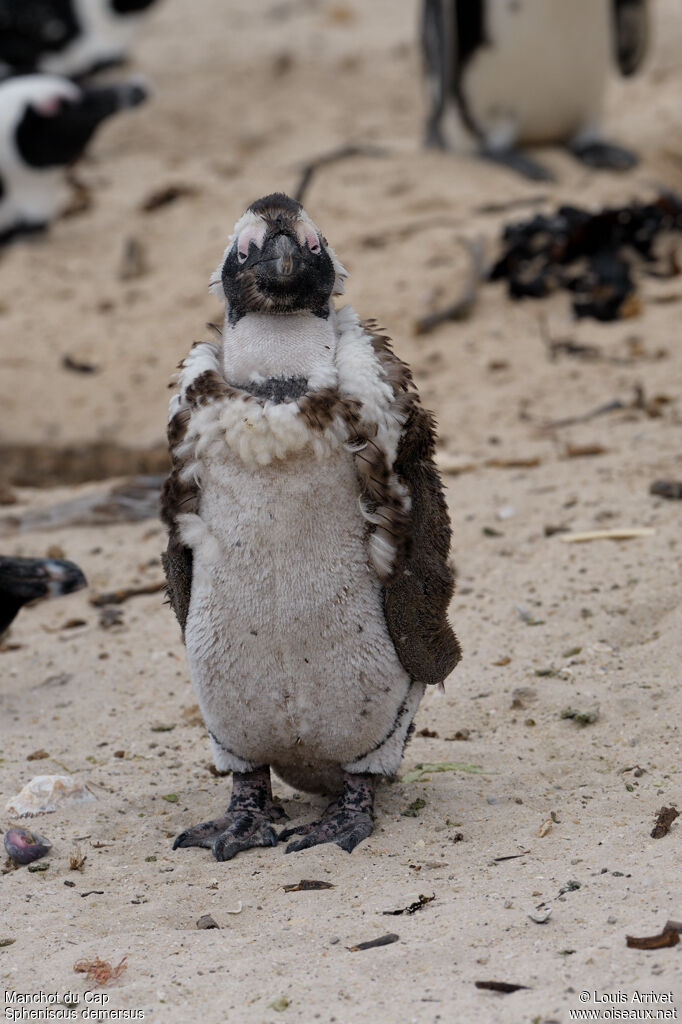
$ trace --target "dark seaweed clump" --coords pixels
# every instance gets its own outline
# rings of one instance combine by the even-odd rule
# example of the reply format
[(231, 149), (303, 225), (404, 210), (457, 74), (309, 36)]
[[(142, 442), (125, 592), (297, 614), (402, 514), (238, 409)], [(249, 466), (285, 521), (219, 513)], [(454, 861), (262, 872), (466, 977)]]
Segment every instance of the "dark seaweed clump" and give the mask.
[(510, 298), (542, 298), (562, 288), (573, 293), (572, 306), (576, 318), (591, 317), (601, 321), (611, 321), (638, 312), (635, 277), (642, 270), (653, 276), (672, 277), (680, 272), (673, 249), (664, 255), (656, 251), (656, 244), (663, 235), (682, 231), (682, 197), (666, 192), (650, 203), (635, 202), (623, 207), (606, 207), (596, 213), (574, 206), (562, 206), (550, 215), (538, 214), (527, 220), (506, 226), (503, 233), (503, 253), (490, 272), (490, 280), (507, 279)]

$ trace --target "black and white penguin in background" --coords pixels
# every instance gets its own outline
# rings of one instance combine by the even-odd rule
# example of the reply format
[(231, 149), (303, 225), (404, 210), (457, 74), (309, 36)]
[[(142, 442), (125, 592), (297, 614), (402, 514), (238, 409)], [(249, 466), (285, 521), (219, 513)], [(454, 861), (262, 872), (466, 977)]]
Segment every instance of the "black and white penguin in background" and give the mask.
[(86, 580), (80, 569), (75, 563), (64, 560), (55, 559), (0, 556), (0, 636), (6, 631), (18, 613), (24, 605), (41, 598), (59, 596), (71, 593), (86, 586)]
[(143, 84), (133, 81), (97, 88), (81, 87), (67, 79), (45, 75), (26, 75), (0, 82), (0, 244), (22, 234), (43, 231), (60, 211), (64, 189), (64, 170), (80, 156), (100, 124), (113, 114), (141, 103), (147, 97)]
[(154, 0), (0, 0), (0, 77), (37, 71), (79, 78), (124, 62), (134, 38)]
[(525, 144), (561, 143), (590, 167), (627, 170), (636, 164), (635, 154), (602, 140), (600, 129), (602, 104), (613, 58), (624, 75), (634, 74), (646, 54), (648, 38), (647, 0), (424, 0), (422, 11), (422, 41), (430, 100), (427, 122), (427, 144), (469, 150), (473, 144), (481, 155), (537, 180), (552, 178), (550, 172), (517, 148)]
[[(393, 354), (389, 341), (347, 306), (337, 310), (332, 297), (341, 293), (346, 272), (299, 202), (277, 193), (252, 204), (237, 224), (211, 286), (227, 301), (222, 341), (198, 343), (183, 362), (170, 410), (169, 437), (173, 467), (161, 500), (170, 540), (164, 559), (171, 603), (182, 626), (192, 680), (207, 727), (217, 769), (233, 771), (232, 800), (222, 817), (191, 827), (177, 837), (174, 847), (207, 846), (220, 861), (252, 846), (272, 846), (297, 834), (287, 853), (332, 841), (349, 852), (372, 832), (376, 781), (396, 773), (415, 712), (427, 685), (441, 683), (457, 664), (461, 651), (446, 616), (455, 581), (448, 560), (451, 525), (434, 461), (434, 419), (422, 407), (408, 367)], [(286, 816), (272, 797), (270, 770), (303, 791), (339, 794), (319, 820), (275, 833), (274, 824)]]

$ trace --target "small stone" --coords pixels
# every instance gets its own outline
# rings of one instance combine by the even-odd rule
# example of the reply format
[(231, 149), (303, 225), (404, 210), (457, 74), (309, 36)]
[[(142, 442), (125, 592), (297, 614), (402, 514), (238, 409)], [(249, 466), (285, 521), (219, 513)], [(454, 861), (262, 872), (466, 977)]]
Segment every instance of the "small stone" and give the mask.
[(277, 1012), (281, 1012), (285, 1010), (290, 1006), (290, 1002), (286, 996), (280, 996), (267, 1006)]
[(197, 920), (196, 925), (198, 930), (219, 929), (219, 926), (210, 914), (203, 915)]
[(607, 919), (607, 923), (611, 925), (615, 925), (617, 923), (617, 919), (614, 915), (610, 915)]

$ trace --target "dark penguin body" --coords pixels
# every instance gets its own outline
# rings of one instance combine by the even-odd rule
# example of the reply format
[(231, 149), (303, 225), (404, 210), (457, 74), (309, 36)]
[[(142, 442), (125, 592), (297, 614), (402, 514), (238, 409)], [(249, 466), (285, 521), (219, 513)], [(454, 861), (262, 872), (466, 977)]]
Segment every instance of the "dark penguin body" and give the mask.
[(211, 286), (227, 299), (222, 344), (199, 343), (184, 361), (170, 411), (169, 438), (174, 466), (161, 502), (170, 540), (164, 560), (171, 602), (183, 629), (192, 680), (208, 729), (216, 767), (234, 772), (233, 800), (224, 817), (189, 829), (176, 839), (176, 846), (209, 846), (221, 861), (250, 846), (276, 844), (273, 823), (283, 815), (271, 798), (270, 767), (291, 784), (311, 792), (341, 792), (320, 821), (285, 831), (280, 838), (303, 833), (287, 850), (333, 841), (349, 851), (371, 832), (374, 788), (378, 778), (396, 774), (412, 720), (427, 684), (441, 684), (460, 658), (459, 646), (446, 617), (455, 582), (448, 560), (450, 525), (434, 458), (434, 423), (422, 408), (409, 371), (371, 325), (361, 323), (351, 307), (335, 308), (331, 295), (342, 293), (345, 271), (301, 205), (279, 194), (252, 205), (237, 225)]
[(46, 75), (26, 75), (0, 82), (0, 243), (8, 241), (18, 235), (43, 231), (59, 212), (61, 202), (64, 170), (79, 157), (100, 125), (113, 114), (137, 105), (145, 99), (146, 91), (140, 84), (133, 82), (98, 88), (80, 87), (67, 79)]
[(0, 0), (0, 77), (38, 71), (78, 78), (124, 62), (131, 42), (146, 12), (156, 0)]
[(30, 602), (44, 597), (64, 595), (80, 589), (86, 585), (85, 577), (77, 565), (66, 560), (0, 556), (0, 635), (6, 630), (24, 605)]
[(635, 73), (645, 55), (648, 37), (647, 0), (479, 0), (424, 0), (422, 12), (422, 45), (431, 101), (427, 121), (427, 143), (461, 150), (473, 147), (483, 156), (505, 164), (533, 179), (549, 178), (549, 173), (517, 148), (525, 144), (562, 143), (588, 165), (624, 171), (637, 162), (633, 155), (600, 139), (601, 106), (613, 57), (624, 75)]

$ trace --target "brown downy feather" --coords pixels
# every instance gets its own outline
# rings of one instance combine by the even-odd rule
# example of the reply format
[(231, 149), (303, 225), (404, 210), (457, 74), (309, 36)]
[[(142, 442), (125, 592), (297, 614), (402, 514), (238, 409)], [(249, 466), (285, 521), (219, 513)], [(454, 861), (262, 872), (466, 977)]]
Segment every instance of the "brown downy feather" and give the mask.
[(447, 618), (447, 610), (454, 591), (454, 574), (448, 563), (451, 534), (449, 517), (441, 480), (434, 461), (436, 421), (431, 413), (423, 409), (409, 369), (393, 352), (388, 337), (378, 334), (374, 321), (366, 321), (363, 326), (371, 338), (375, 352), (402, 412), (407, 414), (393, 470), (410, 491), (411, 505), (404, 533), (397, 528), (403, 542), (398, 550), (392, 575), (385, 583), (384, 605), (388, 629), (402, 664), (413, 679), (429, 684), (440, 684), (461, 659), (461, 649)]

